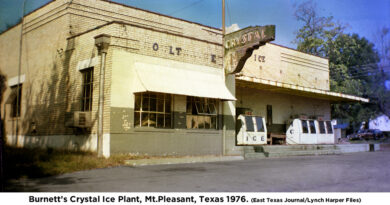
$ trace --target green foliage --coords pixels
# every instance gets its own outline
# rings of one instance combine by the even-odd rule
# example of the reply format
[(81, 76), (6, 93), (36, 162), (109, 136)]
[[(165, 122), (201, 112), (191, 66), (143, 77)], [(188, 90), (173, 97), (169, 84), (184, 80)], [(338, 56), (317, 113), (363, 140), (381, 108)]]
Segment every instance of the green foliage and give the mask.
[(294, 14), (297, 20), (303, 22), (304, 25), (296, 32), (296, 38), (294, 42), (298, 45), (298, 50), (304, 52), (324, 57), (326, 56), (327, 46), (326, 42), (332, 40), (341, 33), (342, 33), (345, 28), (346, 27), (342, 25), (333, 21), (333, 17), (319, 17), (315, 9), (316, 5), (312, 1), (308, 1), (298, 5)]
[(295, 14), (297, 20), (303, 22), (303, 26), (297, 31), (295, 41), (298, 50), (308, 53), (329, 58), (330, 80), (330, 90), (336, 92), (344, 93), (369, 98), (371, 102), (363, 104), (355, 103), (332, 104), (332, 118), (338, 118), (345, 119), (351, 123), (352, 128), (356, 129), (362, 121), (367, 121), (384, 111), (380, 105), (387, 94), (384, 85), (385, 79), (380, 71), (378, 64), (380, 60), (379, 55), (373, 44), (363, 37), (360, 37), (356, 34), (345, 34), (344, 31), (345, 26), (334, 22), (332, 17), (321, 17), (317, 15), (315, 4), (311, 1), (300, 4), (297, 8)]

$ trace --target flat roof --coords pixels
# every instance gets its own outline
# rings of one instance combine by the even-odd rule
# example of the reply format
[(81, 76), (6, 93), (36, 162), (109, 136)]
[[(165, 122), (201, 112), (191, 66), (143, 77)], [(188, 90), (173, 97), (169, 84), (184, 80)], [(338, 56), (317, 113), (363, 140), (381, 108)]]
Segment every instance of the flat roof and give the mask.
[[(207, 28), (216, 30), (217, 31), (213, 31), (219, 35), (223, 35), (222, 34), (222, 29), (192, 21), (164, 14), (136, 7), (124, 4), (124, 3), (115, 2), (111, 0), (99, 0), (108, 3), (114, 4), (133, 9), (161, 16), (189, 23), (193, 24)], [(52, 3), (56, 1), (57, 0), (50, 0), (50, 1), (31, 11), (24, 15), (23, 18), (24, 18), (28, 16), (33, 13), (34, 13)], [(22, 23), (22, 20), (24, 19), (21, 19), (16, 23), (8, 28), (0, 32), (0, 35), (8, 31)], [(218, 33), (219, 30), (221, 33)]]
[(335, 102), (361, 102), (368, 103), (369, 99), (351, 95), (323, 90), (295, 85), (269, 80), (261, 79), (253, 77), (243, 76), (236, 75), (236, 86), (241, 87), (248, 87), (263, 90), (286, 94), (299, 96), (318, 99), (327, 100)]

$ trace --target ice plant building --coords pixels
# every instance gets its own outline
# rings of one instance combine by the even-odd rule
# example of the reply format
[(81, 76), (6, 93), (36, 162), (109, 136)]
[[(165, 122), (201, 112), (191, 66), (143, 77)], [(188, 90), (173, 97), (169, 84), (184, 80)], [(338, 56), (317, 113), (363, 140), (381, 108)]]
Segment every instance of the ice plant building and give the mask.
[(244, 149), (236, 144), (236, 114), (248, 112), (264, 116), (271, 132), (278, 133), (286, 132), (286, 122), (295, 114), (320, 115), (330, 120), (330, 103), (334, 101), (365, 101), (366, 99), (329, 92), (329, 73), (327, 60), (268, 43), (254, 51), (241, 72), (234, 75), (226, 75), (223, 66), (224, 51), (221, 30), (196, 23), (104, 0), (55, 0), (26, 15), (22, 22), (0, 34), (0, 68), (7, 78), (8, 88), (1, 103), (2, 118), (5, 122), (6, 140), (8, 144), (21, 147), (48, 147), (80, 150), (99, 151), (105, 156), (115, 153), (130, 153), (154, 155), (241, 155)]

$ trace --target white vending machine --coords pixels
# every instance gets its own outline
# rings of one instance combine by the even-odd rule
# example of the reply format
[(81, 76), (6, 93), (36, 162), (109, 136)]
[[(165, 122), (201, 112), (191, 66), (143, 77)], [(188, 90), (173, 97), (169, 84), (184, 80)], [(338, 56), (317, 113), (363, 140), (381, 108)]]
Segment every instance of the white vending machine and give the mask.
[(239, 115), (237, 121), (239, 128), (238, 132), (237, 133), (237, 145), (262, 145), (267, 144), (267, 130), (264, 118), (260, 116), (244, 115)]

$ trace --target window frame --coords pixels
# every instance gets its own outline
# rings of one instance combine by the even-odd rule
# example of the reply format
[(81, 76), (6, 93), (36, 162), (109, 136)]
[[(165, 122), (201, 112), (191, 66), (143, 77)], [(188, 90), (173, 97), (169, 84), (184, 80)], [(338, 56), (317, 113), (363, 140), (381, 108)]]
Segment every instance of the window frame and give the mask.
[(13, 118), (19, 118), (21, 115), (21, 111), (22, 111), (21, 107), (22, 103), (22, 93), (23, 85), (21, 84), (17, 84), (19, 85), (14, 85), (10, 87), (11, 89), (11, 94), (13, 93), (15, 94), (14, 98), (11, 103), (11, 108), (10, 117)]
[(254, 130), (258, 128), (255, 128), (255, 123), (253, 121), (253, 116), (244, 116), (245, 122), (246, 131), (249, 132), (254, 132), (256, 131)]
[(319, 126), (319, 130), (320, 134), (326, 134), (326, 128), (325, 121), (318, 121)]
[(219, 101), (218, 99), (187, 96), (186, 99), (186, 129), (206, 129), (208, 130), (213, 129), (218, 129), (218, 109)]
[[(327, 134), (333, 134), (334, 133), (333, 129), (333, 125), (332, 125), (331, 121), (324, 121), (326, 122), (326, 126)], [(328, 127), (329, 129), (330, 127), (330, 133), (329, 131)]]
[[(258, 116), (254, 116), (254, 117), (256, 124), (256, 128), (257, 132), (265, 132), (265, 130), (264, 123), (263, 125), (265, 119), (262, 117)], [(260, 127), (259, 129), (259, 125), (261, 125)], [(262, 120), (257, 120), (260, 119)]]
[[(80, 71), (82, 75), (82, 90), (80, 104), (80, 110), (88, 112), (88, 111), (92, 111), (93, 99), (93, 95), (94, 75), (94, 67), (90, 67)], [(86, 80), (88, 76), (86, 75), (89, 75), (89, 82), (86, 82)], [(89, 88), (89, 94), (87, 97), (87, 91)]]
[[(169, 129), (173, 128), (172, 123), (173, 125), (173, 116), (172, 112), (173, 102), (173, 96), (170, 94), (161, 93), (153, 92), (143, 92), (141, 93), (134, 93), (134, 122), (133, 124), (135, 128), (146, 127), (150, 128), (165, 129)], [(160, 124), (158, 121), (162, 115), (163, 117), (163, 126), (159, 126)], [(162, 111), (159, 110), (159, 101), (163, 101)], [(147, 125), (143, 125), (145, 118), (146, 116), (147, 121)], [(154, 102), (154, 106), (151, 105), (152, 98)], [(144, 104), (147, 98), (147, 106)], [(163, 98), (160, 97), (163, 96)], [(137, 105), (138, 102), (138, 107)], [(154, 123), (153, 121), (154, 118)]]
[[(304, 134), (309, 134), (309, 131), (308, 120), (301, 120), (301, 126), (303, 135)], [(305, 123), (305, 127), (304, 125)]]

